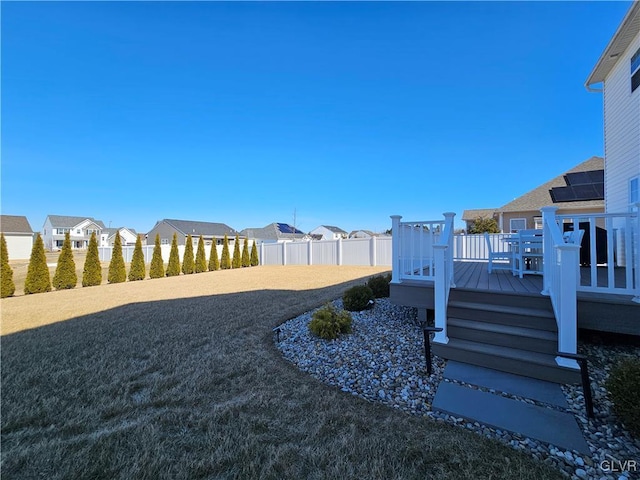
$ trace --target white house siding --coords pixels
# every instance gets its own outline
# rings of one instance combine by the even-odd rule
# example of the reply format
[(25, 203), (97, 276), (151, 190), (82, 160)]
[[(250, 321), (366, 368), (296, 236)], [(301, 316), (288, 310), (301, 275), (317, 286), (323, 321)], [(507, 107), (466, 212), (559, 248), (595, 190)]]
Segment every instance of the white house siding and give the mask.
[(605, 187), (606, 209), (608, 213), (627, 212), (629, 207), (629, 180), (634, 177), (640, 175), (640, 87), (631, 93), (630, 59), (640, 46), (640, 34), (638, 34), (617, 63), (605, 80), (603, 89), (604, 101), (604, 124), (605, 146)]
[(53, 228), (49, 218), (47, 217), (43, 226), (41, 236), (46, 250), (52, 250), (53, 242)]
[(33, 234), (15, 234), (7, 233), (5, 236), (9, 260), (22, 260), (29, 259), (33, 245)]

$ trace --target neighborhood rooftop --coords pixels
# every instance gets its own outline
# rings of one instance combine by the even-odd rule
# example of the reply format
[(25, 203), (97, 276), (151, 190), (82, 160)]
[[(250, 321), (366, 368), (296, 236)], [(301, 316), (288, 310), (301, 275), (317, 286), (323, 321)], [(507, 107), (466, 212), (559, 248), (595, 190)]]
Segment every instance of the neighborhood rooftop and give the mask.
[(191, 235), (195, 234), (207, 236), (213, 236), (234, 235), (238, 233), (236, 230), (223, 223), (206, 222), (171, 219), (164, 219), (163, 221), (172, 226), (185, 235)]
[(74, 227), (84, 221), (89, 220), (93, 222), (101, 228), (103, 229), (106, 227), (102, 221), (94, 219), (93, 217), (68, 216), (54, 215), (48, 215), (48, 218), (54, 228), (70, 228)]
[(0, 230), (4, 233), (34, 233), (26, 217), (24, 216), (4, 215), (0, 215)]

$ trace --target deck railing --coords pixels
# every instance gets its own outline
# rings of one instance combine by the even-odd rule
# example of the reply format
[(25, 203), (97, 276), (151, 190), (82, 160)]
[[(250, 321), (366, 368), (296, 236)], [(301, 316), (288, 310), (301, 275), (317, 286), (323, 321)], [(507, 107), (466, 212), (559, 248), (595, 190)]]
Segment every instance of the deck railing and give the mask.
[(407, 280), (434, 281), (434, 298), (435, 326), (443, 329), (435, 335), (434, 341), (441, 343), (448, 343), (446, 319), (447, 307), (450, 288), (454, 285), (453, 270), (453, 234), (455, 213), (448, 212), (443, 214), (445, 220), (401, 222), (402, 217), (398, 215), (392, 216), (392, 283), (398, 283)]

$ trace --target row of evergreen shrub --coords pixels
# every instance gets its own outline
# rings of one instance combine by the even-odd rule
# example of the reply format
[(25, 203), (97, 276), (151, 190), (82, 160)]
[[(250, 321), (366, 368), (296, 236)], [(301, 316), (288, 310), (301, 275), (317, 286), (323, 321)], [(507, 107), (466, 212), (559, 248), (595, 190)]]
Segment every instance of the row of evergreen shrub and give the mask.
[[(189, 274), (224, 269), (257, 266), (259, 262), (255, 240), (249, 253), (248, 242), (246, 238), (241, 254), (239, 248), (240, 242), (236, 234), (233, 261), (229, 257), (228, 237), (224, 236), (222, 258), (218, 260), (216, 243), (212, 241), (209, 262), (206, 261), (203, 237), (199, 237), (197, 252), (194, 259), (192, 237), (188, 235), (181, 269), (178, 251), (177, 236), (174, 232), (168, 265), (165, 272), (164, 264), (161, 253), (160, 238), (157, 234), (149, 272), (150, 279), (183, 274)], [(78, 279), (68, 231), (62, 246), (52, 283), (47, 265), (44, 244), (40, 235), (36, 237), (31, 253), (24, 290), (25, 294), (41, 293), (51, 291), (53, 286), (56, 290), (75, 288)], [(116, 235), (111, 259), (108, 270), (108, 283), (118, 283), (142, 280), (146, 277), (146, 269), (140, 236), (137, 239), (128, 275), (127, 277), (120, 236)], [(102, 284), (102, 266), (100, 262), (96, 234), (92, 233), (89, 243), (83, 271), (82, 287), (98, 285)], [(2, 234), (0, 240), (1, 274), (1, 298), (12, 296), (16, 290), (13, 280), (13, 272), (9, 264), (8, 251), (5, 238)]]

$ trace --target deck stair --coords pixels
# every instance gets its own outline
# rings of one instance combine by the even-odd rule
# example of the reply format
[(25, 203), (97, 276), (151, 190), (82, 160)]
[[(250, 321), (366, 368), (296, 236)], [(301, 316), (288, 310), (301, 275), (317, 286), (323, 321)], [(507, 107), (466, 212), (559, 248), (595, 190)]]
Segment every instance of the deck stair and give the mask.
[(485, 292), (476, 290), (452, 289), (450, 293), (447, 315), (449, 343), (445, 345), (434, 343), (433, 348), (434, 353), (446, 359), (455, 360), (506, 372), (558, 383), (580, 383), (580, 371), (559, 367), (555, 360), (557, 348), (557, 329), (551, 303), (548, 297), (527, 294), (499, 295), (489, 295)]

